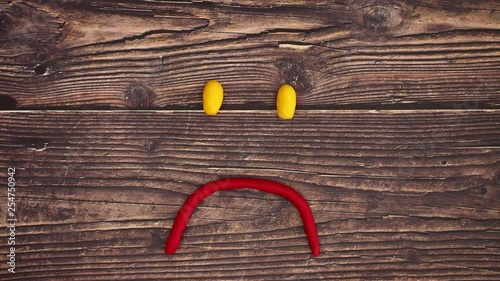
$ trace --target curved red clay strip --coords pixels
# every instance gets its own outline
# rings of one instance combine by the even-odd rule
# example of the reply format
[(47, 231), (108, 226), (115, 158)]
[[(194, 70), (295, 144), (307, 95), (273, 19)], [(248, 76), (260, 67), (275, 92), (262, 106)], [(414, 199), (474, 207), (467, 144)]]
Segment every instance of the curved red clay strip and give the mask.
[(165, 252), (168, 254), (174, 254), (179, 246), (183, 233), (194, 210), (201, 201), (215, 192), (219, 190), (227, 190), (245, 188), (250, 188), (278, 195), (290, 201), (298, 209), (303, 221), (305, 230), (313, 256), (319, 256), (320, 252), (320, 246), (317, 234), (316, 224), (310, 208), (303, 196), (293, 189), (287, 186), (270, 180), (247, 178), (228, 178), (217, 180), (204, 185), (195, 191), (184, 203), (176, 217), (165, 246)]

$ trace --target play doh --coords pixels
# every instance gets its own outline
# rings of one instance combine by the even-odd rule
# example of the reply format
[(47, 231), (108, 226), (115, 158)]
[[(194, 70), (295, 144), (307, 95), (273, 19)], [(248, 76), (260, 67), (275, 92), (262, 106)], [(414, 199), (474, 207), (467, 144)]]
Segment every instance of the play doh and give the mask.
[(302, 218), (305, 232), (307, 236), (312, 254), (316, 257), (320, 255), (320, 246), (316, 224), (311, 209), (306, 200), (302, 195), (292, 188), (277, 182), (265, 179), (249, 178), (224, 178), (206, 184), (201, 187), (192, 193), (186, 200), (179, 211), (175, 219), (165, 245), (165, 250), (166, 254), (174, 254), (180, 245), (183, 234), (191, 216), (195, 209), (205, 198), (218, 191), (239, 189), (244, 188), (249, 188), (281, 196), (291, 202), (297, 209)]
[(221, 85), (218, 81), (214, 80), (209, 80), (205, 85), (203, 92), (203, 108), (204, 112), (208, 115), (216, 115), (221, 107), (223, 99), (223, 89)]
[(296, 106), (296, 93), (293, 87), (287, 84), (283, 84), (278, 91), (276, 104), (277, 112), (278, 116), (283, 119), (289, 119), (293, 118)]

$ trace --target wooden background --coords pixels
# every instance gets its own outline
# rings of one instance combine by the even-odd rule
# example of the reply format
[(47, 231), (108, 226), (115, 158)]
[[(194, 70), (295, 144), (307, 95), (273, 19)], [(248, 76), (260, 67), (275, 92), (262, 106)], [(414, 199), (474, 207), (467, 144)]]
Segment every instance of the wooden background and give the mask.
[[(16, 203), (18, 208), (16, 275), (6, 272), (7, 230), (2, 219), (0, 280), (337, 280), (500, 280), (500, 5), (499, 1), (385, 0), (256, 1), (244, 0), (195, 1), (62, 0), (0, 1), (0, 161), (3, 203), (7, 201), (7, 167), (17, 167)], [(285, 199), (249, 190), (219, 192), (204, 201), (193, 215), (177, 254), (168, 257), (162, 250), (177, 211), (190, 193), (206, 182), (229, 176), (250, 176), (276, 180), (294, 187), (308, 199), (317, 222), (323, 254), (312, 258), (298, 213)], [(218, 79), (226, 89), (223, 110), (215, 117), (205, 116), (201, 109), (201, 90), (208, 79)], [(282, 83), (291, 83), (298, 92), (298, 110), (293, 120), (281, 121), (275, 114), (275, 93)], [(0, 217), (6, 217), (6, 205), (1, 202)]]

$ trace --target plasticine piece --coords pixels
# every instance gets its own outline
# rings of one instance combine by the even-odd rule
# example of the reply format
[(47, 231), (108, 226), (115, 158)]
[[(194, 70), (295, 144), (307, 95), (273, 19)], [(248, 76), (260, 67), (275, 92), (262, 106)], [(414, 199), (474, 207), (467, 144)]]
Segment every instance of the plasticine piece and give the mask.
[(209, 80), (206, 84), (203, 91), (203, 106), (204, 112), (208, 115), (216, 115), (221, 107), (223, 99), (223, 89), (221, 85), (218, 81), (214, 80)]
[(278, 116), (283, 119), (289, 119), (293, 118), (296, 106), (296, 93), (293, 87), (287, 84), (282, 85), (278, 91), (276, 104)]
[(315, 221), (310, 208), (307, 202), (302, 195), (293, 189), (287, 186), (270, 180), (247, 178), (227, 178), (225, 179), (217, 180), (204, 185), (191, 194), (180, 209), (176, 217), (172, 228), (166, 242), (165, 249), (166, 254), (174, 254), (179, 246), (183, 233), (194, 210), (203, 199), (220, 190), (227, 190), (245, 188), (250, 188), (278, 195), (290, 201), (296, 207), (300, 214), (304, 223), (304, 227), (313, 256), (319, 256), (320, 252), (320, 246)]

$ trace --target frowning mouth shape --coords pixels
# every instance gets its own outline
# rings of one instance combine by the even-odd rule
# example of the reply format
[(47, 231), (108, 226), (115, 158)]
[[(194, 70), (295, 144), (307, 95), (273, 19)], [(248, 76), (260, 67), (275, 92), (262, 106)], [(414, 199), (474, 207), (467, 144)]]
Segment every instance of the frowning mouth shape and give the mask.
[(184, 231), (195, 208), (201, 202), (207, 197), (219, 190), (227, 190), (247, 188), (253, 189), (281, 196), (289, 201), (296, 207), (300, 214), (304, 225), (304, 227), (313, 256), (319, 256), (320, 252), (320, 246), (315, 221), (310, 208), (307, 202), (302, 195), (292, 188), (274, 181), (261, 179), (249, 178), (225, 178), (208, 183), (202, 186), (189, 196), (179, 211), (174, 221), (174, 223), (165, 245), (165, 252), (168, 254), (174, 254), (179, 247), (182, 237)]

